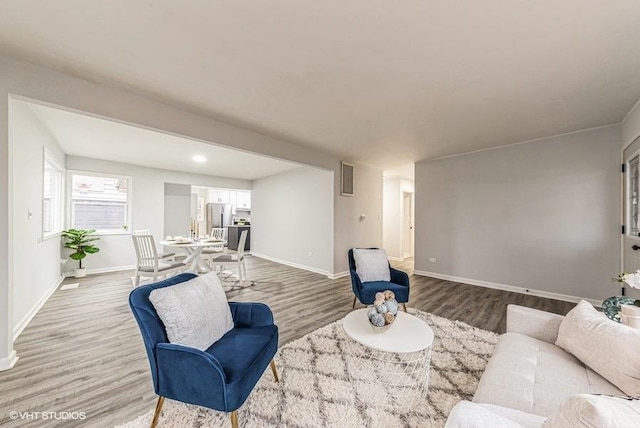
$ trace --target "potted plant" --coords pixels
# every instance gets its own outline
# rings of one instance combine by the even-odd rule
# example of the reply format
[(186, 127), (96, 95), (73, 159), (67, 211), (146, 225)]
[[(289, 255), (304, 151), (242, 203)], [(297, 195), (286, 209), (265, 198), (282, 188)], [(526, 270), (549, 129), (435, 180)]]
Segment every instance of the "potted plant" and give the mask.
[(70, 256), (70, 258), (79, 262), (78, 268), (75, 269), (75, 278), (86, 277), (86, 268), (83, 268), (82, 261), (88, 254), (93, 254), (99, 252), (99, 248), (91, 243), (100, 239), (100, 238), (88, 236), (95, 232), (95, 229), (88, 230), (78, 229), (69, 229), (61, 233), (68, 240), (65, 244), (64, 247), (75, 251)]

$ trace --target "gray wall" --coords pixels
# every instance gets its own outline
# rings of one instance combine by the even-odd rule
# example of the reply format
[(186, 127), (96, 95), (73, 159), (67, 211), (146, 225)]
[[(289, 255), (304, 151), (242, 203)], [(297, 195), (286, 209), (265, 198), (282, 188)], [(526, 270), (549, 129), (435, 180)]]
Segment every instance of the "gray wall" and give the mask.
[[(579, 297), (602, 299), (614, 294), (610, 278), (617, 275), (620, 265), (620, 174), (619, 170), (621, 141), (620, 126), (616, 125), (522, 144), (416, 164), (416, 270)], [(428, 258), (437, 258), (437, 263), (430, 263)]]
[(333, 172), (309, 167), (302, 167), (254, 181), (252, 193), (251, 251), (256, 254), (321, 273), (327, 275), (333, 272)]

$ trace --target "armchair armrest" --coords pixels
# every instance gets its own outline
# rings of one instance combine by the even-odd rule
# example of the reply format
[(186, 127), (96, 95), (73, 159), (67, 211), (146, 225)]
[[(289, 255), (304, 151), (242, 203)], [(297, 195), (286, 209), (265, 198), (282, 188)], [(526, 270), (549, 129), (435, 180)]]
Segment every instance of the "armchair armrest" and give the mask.
[(222, 367), (216, 358), (209, 354), (194, 348), (176, 344), (166, 343), (158, 343), (156, 347), (156, 353), (158, 376), (157, 394), (169, 398), (173, 398), (183, 401), (212, 408), (221, 409), (220, 402), (226, 398), (225, 392), (226, 376)]
[(402, 285), (409, 286), (409, 277), (407, 273), (390, 267), (391, 282)]
[(564, 316), (526, 307), (511, 304), (507, 306), (507, 332), (514, 332), (523, 334), (549, 343), (554, 344), (557, 339), (559, 328)]
[(229, 304), (234, 322), (234, 326), (237, 328), (243, 328), (269, 326), (274, 324), (274, 320), (272, 311), (267, 305), (260, 303), (238, 302), (229, 302)]

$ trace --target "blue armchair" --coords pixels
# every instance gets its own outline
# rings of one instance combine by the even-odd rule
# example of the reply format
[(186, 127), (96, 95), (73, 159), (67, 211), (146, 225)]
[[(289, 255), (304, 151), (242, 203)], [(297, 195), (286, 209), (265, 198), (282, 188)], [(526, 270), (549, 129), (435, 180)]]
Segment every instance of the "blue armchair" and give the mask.
[(269, 307), (260, 303), (229, 303), (235, 327), (205, 351), (168, 342), (164, 326), (149, 298), (150, 293), (155, 289), (174, 285), (194, 278), (196, 274), (184, 273), (156, 283), (136, 288), (130, 294), (129, 303), (140, 329), (150, 364), (154, 390), (158, 397), (152, 427), (157, 424), (165, 397), (179, 401), (231, 413), (232, 428), (238, 427), (237, 409), (241, 407), (269, 364), (277, 383), (278, 377), (273, 359), (278, 347), (278, 330)]
[(390, 281), (380, 281), (362, 282), (357, 273), (355, 260), (353, 254), (353, 249), (348, 250), (348, 257), (352, 287), (354, 294), (354, 298), (352, 308), (355, 308), (357, 298), (362, 304), (369, 305), (373, 304), (375, 300), (375, 294), (380, 291), (389, 290), (393, 291), (398, 302), (401, 303), (404, 310), (406, 313), (406, 304), (409, 299), (409, 292), (410, 288), (409, 277), (405, 272), (395, 269), (390, 266)]

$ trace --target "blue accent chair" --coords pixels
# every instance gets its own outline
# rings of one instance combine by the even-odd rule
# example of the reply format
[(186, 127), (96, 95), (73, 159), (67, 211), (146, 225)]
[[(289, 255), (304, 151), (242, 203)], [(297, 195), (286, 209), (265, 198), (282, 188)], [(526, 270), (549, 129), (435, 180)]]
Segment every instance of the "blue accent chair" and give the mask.
[(392, 268), (389, 264), (390, 272), (390, 281), (378, 281), (362, 282), (357, 273), (355, 260), (353, 254), (353, 249), (348, 250), (348, 256), (351, 280), (352, 287), (354, 294), (354, 298), (352, 308), (355, 308), (357, 298), (362, 304), (369, 305), (373, 304), (375, 300), (375, 293), (386, 290), (390, 290), (394, 292), (397, 302), (402, 304), (403, 309), (406, 313), (406, 304), (409, 299), (409, 292), (410, 288), (409, 277), (405, 272)]
[(238, 427), (237, 409), (241, 407), (269, 365), (277, 382), (279, 381), (273, 358), (278, 348), (278, 330), (269, 307), (260, 303), (229, 303), (235, 327), (205, 351), (168, 342), (164, 325), (149, 298), (150, 293), (155, 289), (174, 285), (197, 277), (192, 273), (183, 273), (162, 281), (134, 289), (129, 296), (129, 304), (140, 329), (150, 364), (155, 393), (159, 395), (153, 420), (152, 427), (157, 424), (165, 397), (179, 401), (231, 413), (232, 428)]

